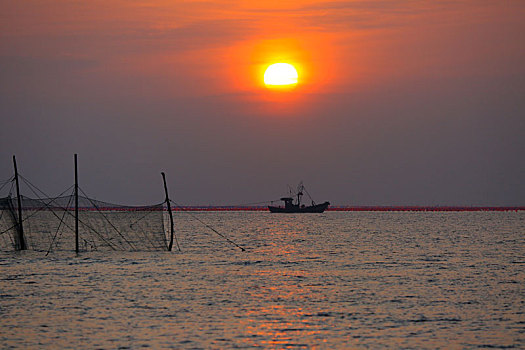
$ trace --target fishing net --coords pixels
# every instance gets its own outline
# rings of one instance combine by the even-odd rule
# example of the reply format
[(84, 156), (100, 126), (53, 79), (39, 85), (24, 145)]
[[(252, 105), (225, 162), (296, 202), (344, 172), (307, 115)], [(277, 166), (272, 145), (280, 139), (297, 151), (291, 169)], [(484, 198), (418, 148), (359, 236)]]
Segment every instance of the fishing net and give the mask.
[[(79, 213), (78, 217), (79, 237), (79, 251), (104, 251), (108, 250), (127, 251), (152, 251), (167, 250), (167, 230), (169, 226), (169, 219), (164, 203), (145, 206), (128, 206), (109, 203), (96, 200), (83, 196), (79, 196), (78, 201)], [(54, 198), (41, 198), (35, 199), (23, 196), (21, 200), (23, 237), (18, 222), (18, 200), (11, 196), (0, 198), (0, 251), (20, 249), (23, 239), (28, 249), (46, 252), (64, 250), (74, 251), (76, 243), (75, 232), (75, 218), (74, 197), (71, 195)]]

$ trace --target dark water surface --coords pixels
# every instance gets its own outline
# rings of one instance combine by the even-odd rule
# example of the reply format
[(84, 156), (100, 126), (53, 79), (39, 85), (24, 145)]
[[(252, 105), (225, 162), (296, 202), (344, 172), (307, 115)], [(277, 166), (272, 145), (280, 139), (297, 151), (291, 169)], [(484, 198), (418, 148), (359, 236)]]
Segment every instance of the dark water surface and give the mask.
[(94, 252), (75, 255), (69, 252), (56, 252), (46, 257), (40, 252), (0, 253), (0, 348), (172, 348), (176, 349), (289, 348), (345, 349), (350, 348), (525, 348), (525, 212), (392, 212), (331, 212), (323, 214), (284, 215), (255, 212), (207, 212), (193, 214), (247, 248), (247, 253), (234, 249), (186, 213), (175, 213), (182, 253), (154, 252)]

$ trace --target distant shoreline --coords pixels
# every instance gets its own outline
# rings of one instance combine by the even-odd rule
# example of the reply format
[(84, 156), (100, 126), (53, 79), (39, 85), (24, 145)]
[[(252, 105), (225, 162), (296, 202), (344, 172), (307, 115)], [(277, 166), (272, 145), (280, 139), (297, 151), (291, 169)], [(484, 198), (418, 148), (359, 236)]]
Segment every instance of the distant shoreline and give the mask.
[[(328, 211), (398, 211), (432, 211), (436, 212), (465, 211), (521, 211), (525, 210), (525, 206), (455, 206), (332, 206), (325, 210)], [(225, 206), (185, 206), (171, 209), (174, 211), (268, 211), (268, 207), (259, 207)]]

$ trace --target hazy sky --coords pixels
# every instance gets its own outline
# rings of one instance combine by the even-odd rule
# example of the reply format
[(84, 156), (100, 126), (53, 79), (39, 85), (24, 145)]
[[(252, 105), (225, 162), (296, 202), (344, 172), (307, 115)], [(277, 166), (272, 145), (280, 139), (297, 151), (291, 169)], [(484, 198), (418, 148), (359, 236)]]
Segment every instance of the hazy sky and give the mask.
[[(163, 201), (161, 170), (167, 173), (171, 196), (180, 204), (239, 204), (276, 199), (285, 194), (287, 184), (295, 185), (302, 179), (317, 202), (356, 205), (525, 205), (525, 1), (485, 0), (433, 1), (403, 0), (349, 1), (181, 1), (163, 0), (17, 1), (0, 0), (0, 181), (12, 175), (11, 156), (16, 153), (21, 173), (47, 192), (56, 195), (73, 183), (73, 153), (79, 153), (80, 186), (91, 196), (112, 202), (137, 204)], [(270, 91), (263, 86), (262, 77), (265, 67), (274, 62), (291, 62), (299, 72), (299, 85), (292, 91)]]

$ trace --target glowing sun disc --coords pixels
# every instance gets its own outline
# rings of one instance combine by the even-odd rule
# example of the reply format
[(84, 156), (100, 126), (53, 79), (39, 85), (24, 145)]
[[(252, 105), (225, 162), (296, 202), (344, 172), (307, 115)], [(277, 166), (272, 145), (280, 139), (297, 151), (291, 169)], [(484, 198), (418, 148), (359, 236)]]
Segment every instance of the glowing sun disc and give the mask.
[(277, 86), (297, 84), (298, 80), (298, 74), (296, 70), (293, 65), (286, 63), (276, 63), (269, 66), (266, 70), (264, 74), (264, 84), (271, 86)]

